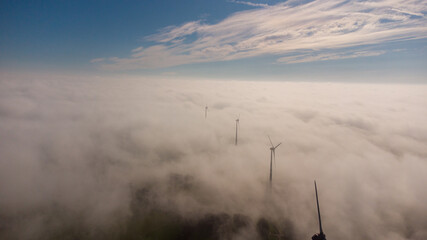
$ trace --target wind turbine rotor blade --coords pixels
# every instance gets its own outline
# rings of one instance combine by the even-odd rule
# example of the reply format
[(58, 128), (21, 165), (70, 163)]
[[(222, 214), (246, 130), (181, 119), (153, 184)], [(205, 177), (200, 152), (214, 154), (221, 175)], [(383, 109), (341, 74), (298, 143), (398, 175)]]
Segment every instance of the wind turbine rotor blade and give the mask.
[(274, 146), (269, 135), (268, 136), (268, 137), (272, 147), (274, 148)]
[(282, 144), (280, 142), (278, 145), (273, 148), (276, 148), (280, 145)]

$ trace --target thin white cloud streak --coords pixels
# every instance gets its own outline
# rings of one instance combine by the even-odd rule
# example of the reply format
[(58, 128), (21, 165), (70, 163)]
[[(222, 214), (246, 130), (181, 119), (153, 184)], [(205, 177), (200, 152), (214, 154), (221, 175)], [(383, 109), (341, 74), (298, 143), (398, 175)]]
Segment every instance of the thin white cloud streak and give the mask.
[(293, 56), (282, 57), (282, 58), (277, 59), (277, 62), (290, 64), (291, 63), (302, 63), (304, 62), (323, 61), (333, 60), (346, 59), (363, 57), (378, 56), (386, 53), (386, 51), (357, 51), (355, 52), (342, 52), (334, 53), (312, 54), (301, 54)]
[(148, 40), (150, 40), (164, 43), (178, 40), (178, 39), (196, 32), (200, 26), (200, 22), (199, 21), (195, 21), (193, 22), (189, 22), (177, 27), (172, 26), (164, 28), (160, 34), (155, 35), (147, 37)]
[(96, 63), (101, 62), (105, 60), (105, 58), (95, 58), (97, 59), (93, 59), (89, 62), (93, 63)]
[(180, 26), (173, 26), (163, 29), (160, 33), (147, 37), (148, 40), (157, 42), (157, 44), (140, 50), (126, 58), (111, 58), (99, 64), (102, 69), (123, 69), (160, 68), (192, 63), (234, 60), (252, 57), (270, 55), (283, 55), (296, 54), (302, 50), (318, 51), (328, 49), (335, 51), (350, 47), (356, 47), (371, 44), (379, 44), (391, 41), (418, 39), (427, 37), (427, 22), (424, 14), (427, 10), (427, 2), (415, 0), (409, 1), (392, 0), (376, 1), (349, 1), (336, 0), (332, 1), (314, 1), (294, 6), (290, 3), (283, 3), (265, 8), (239, 12), (232, 15), (217, 24), (206, 24), (199, 21), (188, 22)]
[(140, 47), (136, 48), (130, 51), (133, 53), (141, 51), (143, 48), (144, 47)]
[(230, 2), (240, 4), (256, 7), (268, 7), (271, 5), (260, 3), (256, 3), (245, 1), (240, 1), (230, 0)]

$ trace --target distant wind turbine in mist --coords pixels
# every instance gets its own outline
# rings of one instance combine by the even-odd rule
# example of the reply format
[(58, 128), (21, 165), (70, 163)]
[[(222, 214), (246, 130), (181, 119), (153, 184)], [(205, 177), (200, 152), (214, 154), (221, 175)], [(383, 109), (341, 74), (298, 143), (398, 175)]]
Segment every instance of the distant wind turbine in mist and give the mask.
[(272, 184), (272, 170), (273, 158), (274, 160), (274, 164), (275, 162), (275, 149), (280, 145), (282, 144), (280, 142), (278, 145), (274, 146), (271, 140), (270, 136), (268, 136), (269, 140), (271, 144), (271, 149), (270, 147), (271, 153), (270, 163), (270, 167), (269, 184), (271, 190)]
[(238, 134), (239, 122), (240, 114), (236, 120), (235, 119), (236, 123), (236, 127), (235, 132), (236, 130), (235, 135), (235, 144), (237, 147), (238, 139)]
[(207, 104), (205, 107), (205, 120), (207, 118), (208, 108)]

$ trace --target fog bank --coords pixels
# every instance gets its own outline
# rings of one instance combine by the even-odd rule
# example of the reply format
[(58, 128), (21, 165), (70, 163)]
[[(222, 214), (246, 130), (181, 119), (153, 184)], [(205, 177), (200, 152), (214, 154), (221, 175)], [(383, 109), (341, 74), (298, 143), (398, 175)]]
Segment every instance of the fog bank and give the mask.
[[(129, 78), (117, 79), (98, 78), (81, 79), (44, 79), (29, 77), (25, 79), (0, 79), (0, 239), (28, 239), (63, 238), (84, 230), (85, 234), (79, 239), (118, 238), (128, 231), (135, 216), (153, 216), (153, 209), (195, 222), (225, 213), (229, 218), (246, 219), (249, 227), (231, 236), (219, 234), (219, 238), (246, 239), (260, 237), (255, 234), (256, 220), (263, 217), (276, 222), (290, 232), (289, 239), (308, 239), (318, 231), (313, 180), (318, 182), (324, 230), (328, 239), (427, 239), (427, 191), (424, 185), (427, 178), (427, 85), (421, 85), (219, 81), (154, 80)], [(273, 172), (273, 189), (270, 195), (267, 190), (270, 158), (268, 134), (275, 143), (283, 142), (276, 150), (276, 162)], [(240, 114), (239, 145), (234, 146), (235, 120)], [(209, 106), (208, 117), (203, 116), (205, 105)]]

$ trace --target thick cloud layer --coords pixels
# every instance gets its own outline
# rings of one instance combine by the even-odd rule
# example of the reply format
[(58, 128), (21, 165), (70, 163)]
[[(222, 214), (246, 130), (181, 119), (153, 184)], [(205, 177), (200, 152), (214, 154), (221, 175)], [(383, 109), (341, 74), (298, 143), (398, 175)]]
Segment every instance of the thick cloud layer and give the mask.
[[(401, 85), (270, 82), (151, 80), (131, 79), (98, 79), (51, 80), (30, 78), (20, 80), (1, 79), (0, 87), (0, 238), (5, 239), (32, 239), (86, 229), (88, 238), (111, 237), (126, 230), (126, 223), (139, 211), (156, 208), (191, 219), (203, 218), (207, 214), (241, 214), (252, 219), (263, 217), (288, 223), (295, 239), (308, 239), (317, 231), (317, 224), (313, 180), (317, 179), (324, 227), (328, 239), (427, 239), (427, 192), (424, 185), (427, 181), (427, 85)], [(273, 174), (273, 191), (268, 193), (268, 182), (270, 150), (267, 135), (276, 143), (283, 142), (276, 150), (277, 159)], [(239, 145), (234, 147), (235, 119), (240, 113)], [(204, 108), (207, 103), (209, 107), (208, 118), (204, 119)]]

